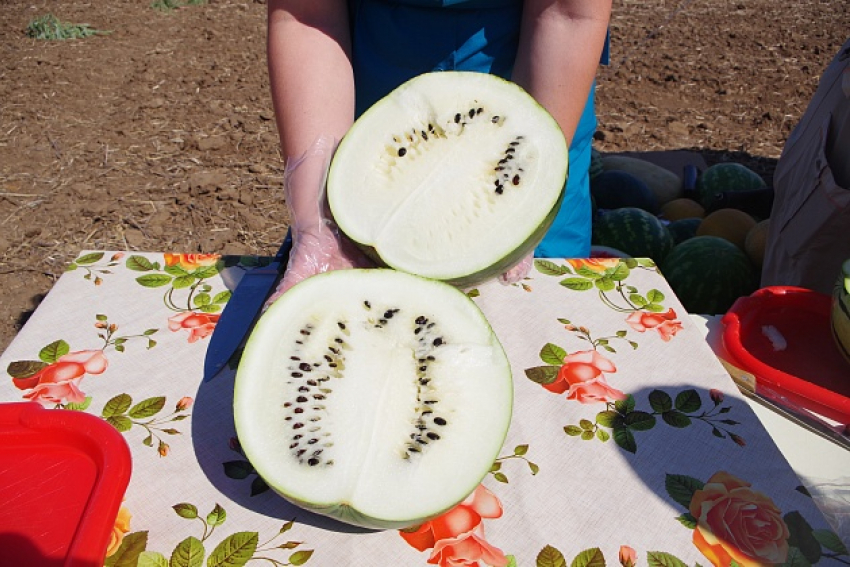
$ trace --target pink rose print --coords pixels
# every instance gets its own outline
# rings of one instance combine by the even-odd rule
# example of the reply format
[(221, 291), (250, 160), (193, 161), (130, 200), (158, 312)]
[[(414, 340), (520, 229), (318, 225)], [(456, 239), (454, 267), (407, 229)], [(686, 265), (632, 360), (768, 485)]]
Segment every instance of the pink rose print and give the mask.
[(750, 488), (750, 484), (728, 473), (721, 471), (714, 474), (702, 489), (696, 491), (690, 503), (689, 512), (698, 521), (693, 536), (693, 543), (706, 558), (716, 567), (729, 567), (733, 561), (742, 567), (754, 567), (771, 564), (781, 564), (785, 562), (789, 549), (788, 540), (790, 533), (779, 509), (769, 497)]
[(166, 253), (164, 256), (166, 266), (173, 266), (178, 265), (188, 271), (191, 271), (201, 267), (211, 266), (216, 264), (221, 256), (217, 254), (178, 254)]
[(176, 314), (168, 319), (168, 327), (172, 332), (176, 332), (182, 329), (188, 330), (189, 334), (188, 342), (193, 343), (210, 335), (213, 331), (220, 317), (220, 314), (210, 314), (190, 311)]
[(101, 374), (107, 368), (107, 360), (102, 351), (98, 350), (84, 350), (69, 353), (62, 356), (53, 363), (43, 368), (33, 375), (25, 378), (13, 378), (13, 382), (20, 390), (32, 390), (23, 396), (26, 399), (37, 401), (46, 406), (54, 404), (69, 403), (84, 403), (85, 395), (79, 388), (79, 383), (86, 374)]
[(481, 484), (474, 492), (454, 508), (442, 515), (423, 524), (413, 531), (400, 531), (400, 535), (413, 547), (420, 551), (434, 548), (427, 562), (442, 567), (477, 566), (481, 560), (486, 564), (495, 567), (504, 567), (507, 563), (507, 559), (502, 551), (488, 543), (484, 537), (482, 518), (498, 518), (503, 514), (499, 500)]
[(547, 390), (559, 394), (567, 391), (567, 398), (586, 404), (597, 402), (607, 402), (613, 400), (624, 400), (628, 397), (621, 391), (609, 385), (605, 379), (604, 372), (616, 372), (616, 367), (613, 362), (593, 350), (575, 352), (566, 356), (556, 378), (552, 383), (543, 385)]
[(668, 341), (682, 329), (682, 323), (676, 319), (676, 312), (670, 307), (666, 313), (652, 313), (644, 311), (636, 311), (632, 313), (626, 318), (626, 322), (635, 330), (639, 332), (644, 332), (649, 329), (655, 329), (664, 341)]

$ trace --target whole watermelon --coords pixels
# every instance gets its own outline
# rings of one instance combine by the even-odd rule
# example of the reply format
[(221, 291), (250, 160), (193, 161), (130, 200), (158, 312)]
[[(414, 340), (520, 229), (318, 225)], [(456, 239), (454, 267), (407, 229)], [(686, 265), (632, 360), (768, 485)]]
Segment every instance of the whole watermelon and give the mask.
[(660, 265), (662, 273), (685, 308), (690, 313), (713, 315), (725, 313), (732, 305), (737, 298), (750, 294), (758, 288), (759, 275), (752, 263), (744, 252), (735, 245), (724, 239), (712, 236), (696, 236), (675, 246), (671, 252)]
[(626, 207), (636, 207), (657, 214), (659, 209), (658, 202), (654, 193), (644, 182), (635, 176), (624, 171), (611, 170), (600, 173), (590, 181), (590, 191), (598, 207), (602, 209), (616, 209)]
[(592, 244), (617, 249), (632, 257), (653, 259), (656, 263), (660, 263), (673, 247), (673, 238), (664, 223), (650, 212), (634, 207), (626, 207), (604, 212), (598, 215), (593, 226), (592, 237)]
[(702, 221), (702, 218), (689, 218), (679, 219), (668, 224), (667, 227), (673, 237), (674, 245), (696, 236), (696, 232)]
[(698, 177), (696, 185), (700, 202), (706, 209), (710, 208), (717, 194), (725, 192), (738, 191), (748, 191), (766, 188), (766, 184), (763, 178), (755, 172), (741, 164), (733, 162), (716, 163), (709, 167)]

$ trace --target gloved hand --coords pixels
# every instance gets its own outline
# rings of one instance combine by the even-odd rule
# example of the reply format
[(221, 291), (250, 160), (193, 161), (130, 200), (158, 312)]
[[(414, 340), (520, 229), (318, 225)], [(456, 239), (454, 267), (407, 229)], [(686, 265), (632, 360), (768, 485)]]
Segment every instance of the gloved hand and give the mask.
[(373, 264), (341, 233), (331, 217), (325, 198), (325, 183), (329, 166), (338, 141), (322, 136), (301, 156), (295, 159), (288, 159), (284, 171), (284, 195), (289, 212), (293, 243), (284, 277), (264, 305), (266, 309), (287, 290), (297, 283), (313, 275), (332, 270), (359, 267), (369, 267)]
[(530, 271), (533, 265), (534, 255), (532, 251), (516, 265), (498, 277), (499, 282), (504, 285), (508, 285), (516, 283), (520, 281), (526, 277)]

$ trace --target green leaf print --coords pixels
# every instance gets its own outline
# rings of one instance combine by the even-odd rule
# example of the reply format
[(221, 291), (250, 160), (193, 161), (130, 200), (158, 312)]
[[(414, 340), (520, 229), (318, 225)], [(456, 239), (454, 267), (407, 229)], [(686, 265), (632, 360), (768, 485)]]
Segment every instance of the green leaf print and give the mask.
[(823, 529), (813, 530), (813, 535), (824, 548), (840, 555), (848, 555), (850, 553), (839, 537), (832, 531)]
[(554, 547), (547, 545), (538, 554), (536, 560), (536, 567), (566, 567), (566, 560), (562, 553)]
[(171, 567), (202, 567), (205, 554), (203, 543), (195, 537), (189, 536), (178, 544), (174, 550), (171, 557), (170, 562)]
[(226, 519), (226, 511), (218, 504), (216, 504), (211, 512), (207, 516), (206, 522), (209, 526), (214, 527), (220, 525), (224, 523)]
[(140, 554), (136, 567), (169, 567), (169, 561), (163, 554), (156, 552), (151, 552), (145, 551)]
[(127, 394), (120, 394), (108, 400), (101, 413), (104, 418), (108, 418), (125, 414), (132, 404), (132, 398)]
[(304, 565), (311, 557), (314, 552), (313, 550), (301, 550), (293, 553), (289, 560), (292, 565)]
[(105, 420), (117, 430), (122, 433), (129, 431), (132, 427), (132, 421), (125, 416), (121, 415), (107, 417)]
[(93, 252), (81, 256), (77, 258), (74, 262), (79, 265), (84, 265), (93, 264), (101, 260), (104, 256), (104, 252)]
[(590, 289), (594, 287), (594, 283), (592, 280), (581, 278), (566, 278), (560, 282), (560, 285), (572, 290), (577, 291), (585, 291)]
[(605, 567), (606, 565), (603, 553), (599, 548), (593, 548), (582, 551), (571, 563), (571, 567)]
[(566, 350), (552, 343), (548, 343), (540, 350), (540, 357), (543, 362), (551, 365), (560, 367), (563, 363), (564, 359), (567, 355)]
[(557, 276), (564, 275), (571, 272), (566, 266), (560, 266), (549, 260), (535, 260), (534, 265), (537, 271), (544, 275)]
[(143, 272), (146, 271), (151, 271), (157, 269), (157, 266), (145, 257), (136, 255), (132, 255), (126, 259), (125, 266), (130, 270)]
[(20, 379), (24, 378), (28, 378), (36, 374), (48, 365), (48, 363), (41, 361), (33, 361), (28, 360), (24, 361), (14, 361), (9, 364), (7, 368), (7, 372), (11, 377)]
[(164, 286), (170, 284), (172, 280), (171, 276), (164, 274), (148, 274), (135, 278), (137, 282), (144, 287), (155, 288)]
[(680, 411), (686, 413), (692, 413), (697, 411), (701, 408), (702, 404), (699, 394), (695, 389), (689, 389), (681, 392), (675, 397), (675, 408)]
[(196, 506), (192, 504), (188, 503), (179, 503), (172, 507), (177, 514), (181, 517), (187, 519), (194, 519), (198, 518), (198, 511)]
[(821, 545), (815, 537), (811, 526), (798, 511), (793, 511), (786, 514), (783, 518), (789, 529), (790, 535), (788, 540), (789, 546), (798, 548), (807, 560), (812, 564), (817, 563), (821, 558), (822, 552)]
[(68, 343), (61, 339), (51, 343), (40, 350), (39, 355), (39, 359), (48, 364), (51, 364), (57, 362), (59, 358), (69, 353), (70, 349)]
[(142, 419), (154, 416), (162, 410), (166, 401), (165, 397), (159, 396), (161, 397), (153, 397), (142, 401), (128, 410), (128, 416), (134, 419)]
[(669, 394), (660, 390), (653, 390), (649, 395), (649, 401), (653, 410), (658, 413), (663, 413), (673, 409), (673, 401)]
[(195, 283), (196, 279), (193, 275), (186, 275), (185, 276), (181, 276), (173, 278), (172, 286), (175, 290), (187, 288), (191, 286)]
[(207, 563), (208, 567), (240, 567), (246, 564), (252, 557), (258, 546), (258, 536), (257, 532), (237, 532), (223, 540), (212, 552)]
[(560, 367), (558, 366), (539, 366), (541, 367), (536, 367), (525, 369), (525, 373), (528, 378), (535, 383), (543, 385), (552, 383), (556, 380)]
[(104, 567), (132, 567), (141, 566), (140, 558), (144, 551), (147, 545), (148, 535), (147, 531), (129, 533), (125, 535), (119, 548), (115, 553), (105, 559)]
[(671, 554), (664, 552), (652, 551), (647, 553), (647, 563), (649, 567), (688, 567), (686, 563)]
[(703, 488), (705, 483), (693, 477), (682, 475), (666, 474), (665, 487), (669, 496), (675, 501), (687, 509), (688, 508), (695, 492)]

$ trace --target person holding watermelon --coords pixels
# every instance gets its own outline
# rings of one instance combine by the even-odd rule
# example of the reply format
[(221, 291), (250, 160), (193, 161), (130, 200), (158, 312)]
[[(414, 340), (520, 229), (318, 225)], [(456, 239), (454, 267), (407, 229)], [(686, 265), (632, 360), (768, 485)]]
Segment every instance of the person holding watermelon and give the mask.
[[(606, 63), (611, 0), (312, 0), (268, 0), (268, 61), (271, 90), (286, 168), (284, 175), (285, 194), (291, 217), (293, 247), (287, 272), (272, 299), (305, 277), (327, 270), (369, 265), (338, 232), (323, 208), (323, 179), (336, 144), (363, 110), (415, 75), (437, 70), (462, 70), (497, 74), (522, 86), (557, 119), (570, 148), (570, 172), (564, 202), (554, 224), (535, 253), (547, 257), (584, 257), (589, 256), (591, 225), (588, 170), (592, 137), (597, 126), (593, 102), (595, 73), (600, 62)], [(532, 264), (530, 257), (502, 277), (504, 282), (519, 281)]]

